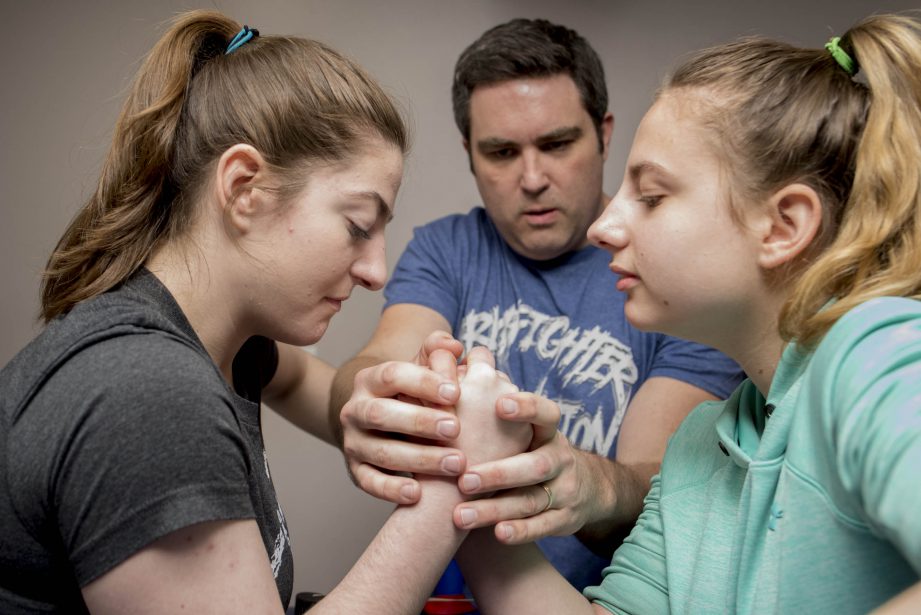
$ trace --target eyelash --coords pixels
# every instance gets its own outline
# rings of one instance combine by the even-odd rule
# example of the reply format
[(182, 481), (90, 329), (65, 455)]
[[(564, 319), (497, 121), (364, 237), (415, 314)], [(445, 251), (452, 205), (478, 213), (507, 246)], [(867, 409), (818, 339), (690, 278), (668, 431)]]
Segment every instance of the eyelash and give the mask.
[[(569, 147), (573, 141), (567, 140), (561, 140), (543, 143), (540, 146), (541, 151), (549, 153), (562, 151)], [(492, 151), (487, 154), (490, 158), (497, 160), (508, 160), (517, 155), (517, 150), (510, 148), (503, 148), (501, 149)]]
[(641, 196), (637, 199), (648, 208), (654, 208), (659, 205), (661, 201), (664, 197), (661, 195), (652, 195), (648, 196)]
[(370, 232), (360, 227), (353, 222), (349, 222), (349, 232), (352, 238), (356, 240), (369, 240), (371, 236)]
[(554, 141), (546, 143), (542, 146), (542, 149), (549, 152), (562, 150), (568, 147), (572, 141), (562, 140), (560, 141)]
[(493, 159), (501, 161), (511, 159), (515, 155), (515, 151), (510, 148), (505, 148), (489, 152), (488, 156)]

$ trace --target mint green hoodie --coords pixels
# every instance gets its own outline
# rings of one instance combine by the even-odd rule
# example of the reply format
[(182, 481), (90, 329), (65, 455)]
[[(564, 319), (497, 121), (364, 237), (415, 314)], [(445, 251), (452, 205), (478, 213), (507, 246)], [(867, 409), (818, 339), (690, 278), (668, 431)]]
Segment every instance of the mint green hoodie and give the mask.
[(864, 613), (918, 581), (921, 570), (921, 303), (900, 297), (868, 301), (839, 319), (812, 354), (788, 345), (777, 369), (766, 401), (748, 379), (725, 402), (706, 402), (692, 412), (669, 442), (660, 475), (654, 478), (642, 515), (630, 536), (616, 552), (600, 586), (586, 588), (585, 595), (614, 613)]

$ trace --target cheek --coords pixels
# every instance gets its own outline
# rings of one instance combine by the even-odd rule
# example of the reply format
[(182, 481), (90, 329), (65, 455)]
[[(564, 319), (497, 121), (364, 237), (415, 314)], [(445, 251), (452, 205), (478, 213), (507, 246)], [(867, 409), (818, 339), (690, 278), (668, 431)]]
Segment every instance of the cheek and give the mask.
[(720, 264), (723, 254), (711, 235), (689, 228), (679, 223), (669, 225), (649, 224), (638, 226), (634, 233), (634, 242), (637, 252), (637, 265), (643, 281), (656, 295), (663, 304), (689, 298), (701, 291), (705, 292), (708, 285), (721, 277)]

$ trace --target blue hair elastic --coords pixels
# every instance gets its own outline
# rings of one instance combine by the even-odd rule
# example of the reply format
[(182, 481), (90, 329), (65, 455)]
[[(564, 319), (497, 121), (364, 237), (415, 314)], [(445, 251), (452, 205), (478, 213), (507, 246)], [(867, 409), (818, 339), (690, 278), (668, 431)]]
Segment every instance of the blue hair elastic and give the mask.
[(226, 55), (231, 53), (252, 39), (258, 36), (259, 34), (258, 30), (249, 28), (248, 26), (244, 25), (242, 29), (236, 34), (229, 44), (225, 52)]

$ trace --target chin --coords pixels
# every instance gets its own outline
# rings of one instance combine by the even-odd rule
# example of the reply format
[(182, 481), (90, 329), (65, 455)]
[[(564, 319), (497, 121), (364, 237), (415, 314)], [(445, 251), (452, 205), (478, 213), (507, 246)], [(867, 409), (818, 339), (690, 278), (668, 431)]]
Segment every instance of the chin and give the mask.
[(299, 328), (297, 331), (293, 331), (286, 335), (284, 339), (279, 339), (278, 341), (295, 346), (309, 346), (319, 342), (327, 330), (330, 321), (325, 321), (318, 323), (311, 323)]
[(650, 309), (641, 307), (632, 302), (628, 299), (624, 309), (625, 316), (630, 325), (639, 330), (647, 332), (655, 332), (673, 335), (669, 330), (668, 324), (662, 318), (657, 318), (655, 313)]

